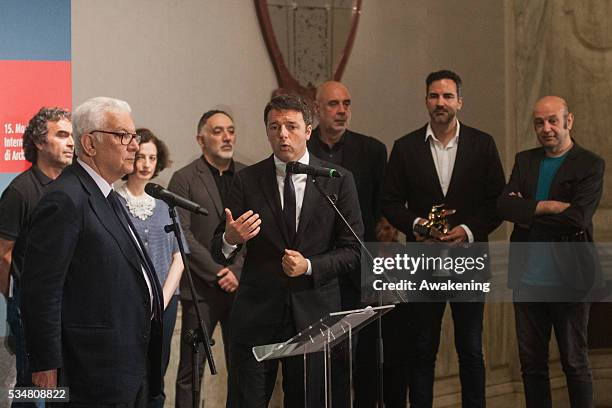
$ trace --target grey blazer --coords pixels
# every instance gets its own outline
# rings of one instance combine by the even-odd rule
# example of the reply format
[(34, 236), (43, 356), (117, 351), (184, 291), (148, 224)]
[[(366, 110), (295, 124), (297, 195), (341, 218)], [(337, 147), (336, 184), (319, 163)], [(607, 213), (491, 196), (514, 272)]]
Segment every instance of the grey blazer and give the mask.
[[(217, 272), (225, 266), (214, 261), (210, 253), (212, 237), (217, 226), (224, 218), (224, 210), (220, 195), (213, 176), (204, 158), (200, 157), (186, 166), (176, 171), (172, 177), (168, 186), (169, 190), (199, 204), (210, 212), (208, 216), (193, 214), (185, 210), (178, 208), (182, 228), (190, 249), (188, 257), (189, 267), (193, 275), (198, 297), (203, 293), (197, 289), (203, 285), (215, 287), (217, 283)], [(244, 249), (228, 267), (240, 279), (244, 258)], [(186, 279), (181, 279), (180, 294), (182, 300), (192, 300), (191, 294)], [(234, 162), (235, 173), (246, 166), (242, 163)]]

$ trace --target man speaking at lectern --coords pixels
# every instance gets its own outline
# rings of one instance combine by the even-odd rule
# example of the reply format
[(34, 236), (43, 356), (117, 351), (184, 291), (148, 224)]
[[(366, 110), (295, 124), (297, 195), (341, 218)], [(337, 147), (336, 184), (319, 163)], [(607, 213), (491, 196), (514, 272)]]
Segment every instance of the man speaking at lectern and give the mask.
[[(311, 112), (302, 99), (293, 95), (282, 95), (274, 98), (267, 104), (264, 113), (267, 136), (273, 152), (270, 157), (237, 173), (230, 191), (225, 221), (217, 229), (213, 243), (213, 254), (222, 264), (229, 264), (241, 245), (247, 245), (247, 250), (241, 279), (230, 319), (230, 364), (228, 386), (228, 407), (235, 408), (267, 406), (273, 391), (279, 360), (257, 363), (251, 349), (255, 346), (285, 341), (329, 313), (340, 310), (338, 276), (359, 267), (359, 244), (312, 182), (314, 178), (325, 193), (334, 197), (338, 207), (360, 238), (364, 232), (353, 175), (341, 169), (344, 176), (339, 178), (316, 177), (286, 173), (286, 162), (296, 161), (313, 166), (333, 167), (309, 154), (306, 145), (312, 130)], [(284, 407), (304, 406), (302, 357), (283, 359)], [(323, 382), (323, 367), (308, 375), (308, 406), (322, 406), (322, 395), (316, 384)]]

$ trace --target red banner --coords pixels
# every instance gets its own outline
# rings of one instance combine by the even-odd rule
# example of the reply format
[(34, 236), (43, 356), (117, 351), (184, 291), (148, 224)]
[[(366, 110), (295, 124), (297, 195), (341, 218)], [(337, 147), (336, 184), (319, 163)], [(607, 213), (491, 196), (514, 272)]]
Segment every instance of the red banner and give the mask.
[(55, 106), (71, 109), (71, 61), (0, 61), (0, 125), (0, 173), (18, 173), (28, 168), (30, 164), (24, 158), (22, 147), (22, 136), (29, 120), (42, 106), (41, 101), (44, 101), (44, 106)]

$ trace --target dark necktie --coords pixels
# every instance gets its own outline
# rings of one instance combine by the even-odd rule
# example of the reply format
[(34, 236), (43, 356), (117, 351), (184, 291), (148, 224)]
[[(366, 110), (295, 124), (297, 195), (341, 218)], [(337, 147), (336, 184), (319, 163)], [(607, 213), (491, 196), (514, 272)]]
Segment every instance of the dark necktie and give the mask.
[(151, 291), (153, 295), (153, 313), (155, 318), (161, 318), (161, 311), (159, 307), (160, 301), (160, 295), (156, 283), (156, 279), (143, 252), (139, 242), (135, 241), (135, 237), (132, 233), (136, 234), (135, 229), (123, 207), (117, 193), (112, 189), (107, 197), (107, 198), (112, 208), (123, 227), (126, 231), (131, 242), (138, 254), (140, 258), (142, 270), (144, 270), (147, 275), (151, 287)]
[(283, 196), (284, 200), (283, 217), (287, 226), (289, 234), (289, 240), (292, 245), (295, 239), (296, 231), (296, 198), (294, 185), (292, 180), (291, 173), (287, 173), (285, 177), (284, 183), (284, 187)]

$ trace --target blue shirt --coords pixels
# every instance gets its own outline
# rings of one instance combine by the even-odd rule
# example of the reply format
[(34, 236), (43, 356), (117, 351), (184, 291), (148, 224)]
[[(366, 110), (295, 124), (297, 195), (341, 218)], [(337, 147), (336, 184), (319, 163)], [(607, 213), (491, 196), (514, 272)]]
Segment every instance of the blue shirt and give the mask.
[[(155, 199), (155, 206), (153, 209), (153, 214), (149, 216), (144, 220), (132, 214), (127, 206), (127, 200), (120, 194), (120, 198), (122, 202), (126, 207), (126, 211), (144, 245), (146, 250), (150, 257), (156, 272), (159, 282), (163, 285), (168, 275), (169, 269), (173, 259), (173, 255), (179, 251), (174, 233), (165, 233), (164, 226), (171, 223), (167, 204), (161, 200)], [(186, 241), (181, 230), (181, 237), (186, 252), (189, 252)], [(179, 293), (177, 288), (175, 295)]]
[[(529, 258), (526, 271), (521, 280), (524, 283), (532, 286), (549, 287), (560, 286), (561, 283), (558, 275), (554, 269), (552, 261), (552, 254), (550, 246), (546, 244), (537, 244), (528, 252)], [(566, 156), (566, 153), (562, 156), (558, 157), (545, 157), (540, 164), (535, 200), (539, 201), (548, 200), (553, 180), (556, 175)], [(535, 241), (546, 241), (545, 237), (531, 237)]]

